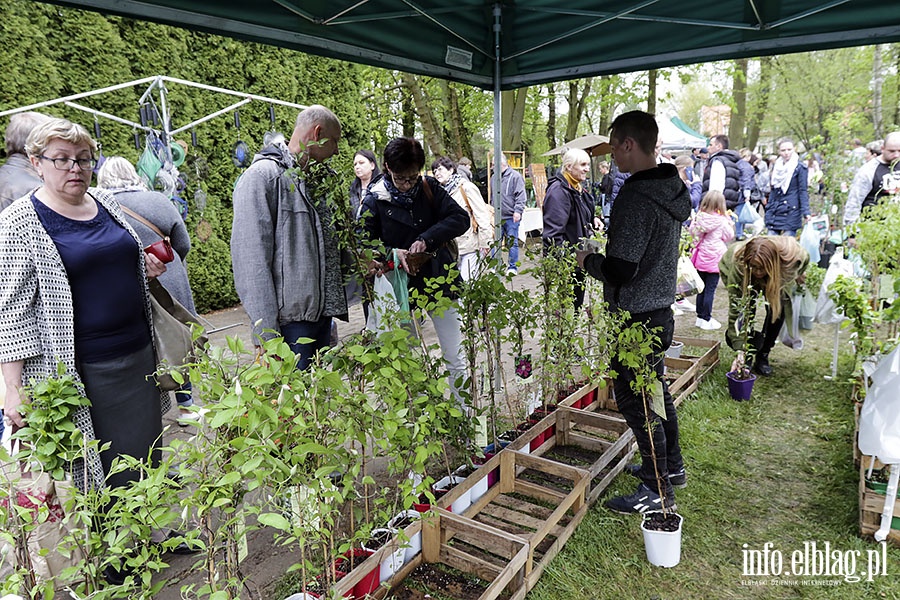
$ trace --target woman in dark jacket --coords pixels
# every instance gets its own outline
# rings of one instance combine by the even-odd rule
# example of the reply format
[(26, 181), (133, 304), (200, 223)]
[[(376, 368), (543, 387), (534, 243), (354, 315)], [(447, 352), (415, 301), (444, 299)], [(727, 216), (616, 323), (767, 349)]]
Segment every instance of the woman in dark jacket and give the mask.
[(382, 176), (377, 164), (376, 156), (371, 150), (365, 149), (360, 149), (355, 153), (353, 165), (355, 177), (350, 187), (350, 201), (354, 217), (359, 219), (359, 209), (366, 194), (368, 186), (372, 183), (378, 181)]
[[(543, 204), (543, 226), (542, 239), (546, 255), (555, 247), (569, 253), (581, 248), (583, 239), (591, 237), (593, 233), (595, 201), (584, 183), (590, 170), (590, 158), (584, 150), (570, 148), (564, 156), (560, 174), (553, 177), (549, 181)], [(584, 299), (584, 272), (576, 266), (574, 288), (574, 305), (576, 310), (582, 306)]]
[[(425, 164), (424, 151), (420, 143), (412, 138), (400, 137), (389, 142), (385, 149), (383, 159), (384, 176), (372, 185), (363, 200), (361, 222), (364, 233), (369, 239), (382, 241), (387, 254), (396, 249), (399, 267), (409, 274), (409, 288), (425, 292), (425, 280), (445, 275), (457, 259), (448, 243), (465, 233), (470, 225), (469, 216), (445, 190), (436, 179), (419, 175)], [(462, 404), (458, 391), (464, 388), (463, 380), (465, 372), (460, 321), (455, 305), (439, 315), (435, 312), (430, 313), (451, 378), (451, 387), (457, 400)], [(460, 282), (458, 273), (454, 280), (442, 286), (445, 295), (452, 295), (451, 285)], [(378, 262), (373, 266), (378, 270), (383, 269), (383, 263)]]
[(772, 169), (770, 179), (771, 188), (765, 215), (765, 224), (770, 234), (794, 236), (810, 215), (808, 193), (808, 169), (795, 152), (793, 142), (787, 138), (779, 143), (779, 156)]

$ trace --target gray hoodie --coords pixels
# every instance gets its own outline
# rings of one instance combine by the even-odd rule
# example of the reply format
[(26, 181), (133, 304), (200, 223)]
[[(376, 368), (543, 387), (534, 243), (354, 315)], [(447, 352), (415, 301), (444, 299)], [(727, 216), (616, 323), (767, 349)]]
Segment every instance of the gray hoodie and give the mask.
[(690, 193), (680, 178), (674, 165), (662, 164), (655, 168), (635, 173), (623, 185), (613, 205), (608, 232), (607, 258), (637, 265), (636, 270), (630, 280), (616, 284), (607, 281), (604, 287), (605, 300), (614, 308), (621, 308), (633, 314), (643, 313), (668, 307), (674, 302), (680, 237), (683, 222), (691, 215)]
[[(254, 334), (269, 338), (273, 334), (263, 334), (267, 330), (280, 331), (280, 325), (297, 321), (316, 321), (325, 316), (338, 316), (346, 313), (346, 303), (340, 283), (340, 260), (326, 264), (326, 235), (331, 234), (324, 232), (323, 220), (312, 201), (307, 197), (305, 184), (288, 171), (295, 163), (282, 137), (262, 150), (237, 182), (233, 195), (234, 215), (231, 242), (231, 250), (235, 285), (241, 301), (250, 318)], [(338, 282), (336, 290), (325, 289), (332, 280)], [(331, 269), (335, 277), (326, 277), (326, 269)]]

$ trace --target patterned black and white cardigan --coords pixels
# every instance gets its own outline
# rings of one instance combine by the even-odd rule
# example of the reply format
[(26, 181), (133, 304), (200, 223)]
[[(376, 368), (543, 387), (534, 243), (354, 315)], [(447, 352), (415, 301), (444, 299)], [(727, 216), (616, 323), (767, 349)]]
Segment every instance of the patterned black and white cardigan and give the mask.
[[(0, 214), (0, 263), (3, 267), (0, 277), (0, 363), (23, 361), (23, 384), (55, 375), (58, 361), (62, 361), (68, 374), (81, 381), (75, 365), (73, 300), (66, 272), (56, 246), (41, 224), (29, 195), (17, 200)], [(139, 238), (127, 222), (118, 204), (109, 192), (91, 187), (87, 192), (108, 210), (114, 219), (131, 234), (141, 255), (138, 261), (140, 281), (146, 281), (146, 268)], [(72, 473), (75, 484), (83, 490), (89, 481), (91, 487), (103, 487), (105, 478), (99, 455), (92, 453), (86, 463)], [(75, 424), (89, 440), (95, 439), (89, 408), (80, 407), (75, 415)], [(149, 290), (144, 284), (144, 305), (146, 317), (153, 331)], [(169, 393), (161, 391), (162, 413), (170, 409)]]

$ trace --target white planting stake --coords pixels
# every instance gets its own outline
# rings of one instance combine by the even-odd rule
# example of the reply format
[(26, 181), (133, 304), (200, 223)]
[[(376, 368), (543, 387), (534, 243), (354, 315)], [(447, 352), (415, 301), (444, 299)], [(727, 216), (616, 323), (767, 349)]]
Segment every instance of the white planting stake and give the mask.
[(900, 464), (890, 464), (890, 475), (885, 495), (885, 501), (881, 519), (880, 528), (875, 532), (874, 537), (876, 541), (880, 542), (885, 541), (891, 528), (894, 506), (896, 500), (898, 487), (898, 481), (900, 481)]

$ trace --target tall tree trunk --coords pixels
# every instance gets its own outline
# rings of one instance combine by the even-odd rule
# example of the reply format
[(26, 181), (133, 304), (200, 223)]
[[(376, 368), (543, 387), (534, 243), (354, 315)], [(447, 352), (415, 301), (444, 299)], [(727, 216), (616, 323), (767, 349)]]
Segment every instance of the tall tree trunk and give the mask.
[(749, 59), (739, 59), (735, 61), (735, 68), (733, 72), (733, 110), (729, 127), (729, 140), (731, 149), (739, 149), (744, 145), (745, 137), (745, 127), (747, 120), (747, 78), (749, 67)]
[(556, 92), (554, 83), (549, 83), (547, 86), (548, 104), (548, 114), (547, 137), (550, 150), (556, 147)]
[(446, 117), (446, 125), (449, 135), (450, 153), (457, 159), (462, 156), (466, 155), (464, 150), (463, 135), (464, 127), (459, 112), (459, 106), (457, 93), (448, 80), (440, 79), (439, 84), (444, 100), (444, 104), (448, 109)]
[(884, 128), (882, 100), (882, 95), (884, 79), (882, 54), (885, 48), (885, 45), (875, 45), (873, 56), (872, 79), (872, 87), (873, 91), (872, 100), (872, 114), (874, 130), (876, 139), (883, 139)]
[(439, 125), (423, 88), (416, 76), (401, 72), (401, 77), (412, 97), (417, 115), (422, 126), (424, 138), (429, 151), (434, 156), (441, 156), (446, 154), (446, 150)]
[(569, 141), (577, 137), (578, 130), (578, 126), (585, 110), (588, 96), (592, 85), (592, 78), (584, 79), (579, 92), (579, 81), (569, 81), (569, 92), (567, 98), (569, 108), (566, 128), (565, 141)]
[(596, 133), (603, 135), (607, 135), (612, 121), (613, 99), (614, 95), (611, 89), (611, 81), (612, 77), (608, 75), (600, 76), (600, 88), (601, 92), (600, 113), (598, 119)]
[[(896, 92), (893, 122), (893, 128), (896, 129), (900, 124), (900, 75), (896, 79)], [(892, 44), (895, 64), (895, 71), (900, 73), (900, 44)]]
[(647, 112), (654, 115), (656, 114), (657, 104), (657, 91), (658, 69), (652, 69), (648, 71), (648, 89)]
[(402, 93), (401, 116), (402, 135), (405, 137), (415, 137), (415, 129), (416, 119), (415, 108), (411, 92), (407, 87), (402, 87)]
[(748, 114), (747, 137), (747, 147), (753, 149), (757, 146), (759, 139), (761, 124), (766, 115), (772, 87), (771, 79), (772, 75), (772, 57), (762, 57), (760, 63), (758, 93), (758, 97), (753, 104), (753, 110)]
[(501, 121), (503, 125), (502, 140), (502, 150), (516, 151), (521, 149), (522, 143), (522, 132), (528, 87), (515, 90), (501, 92)]

